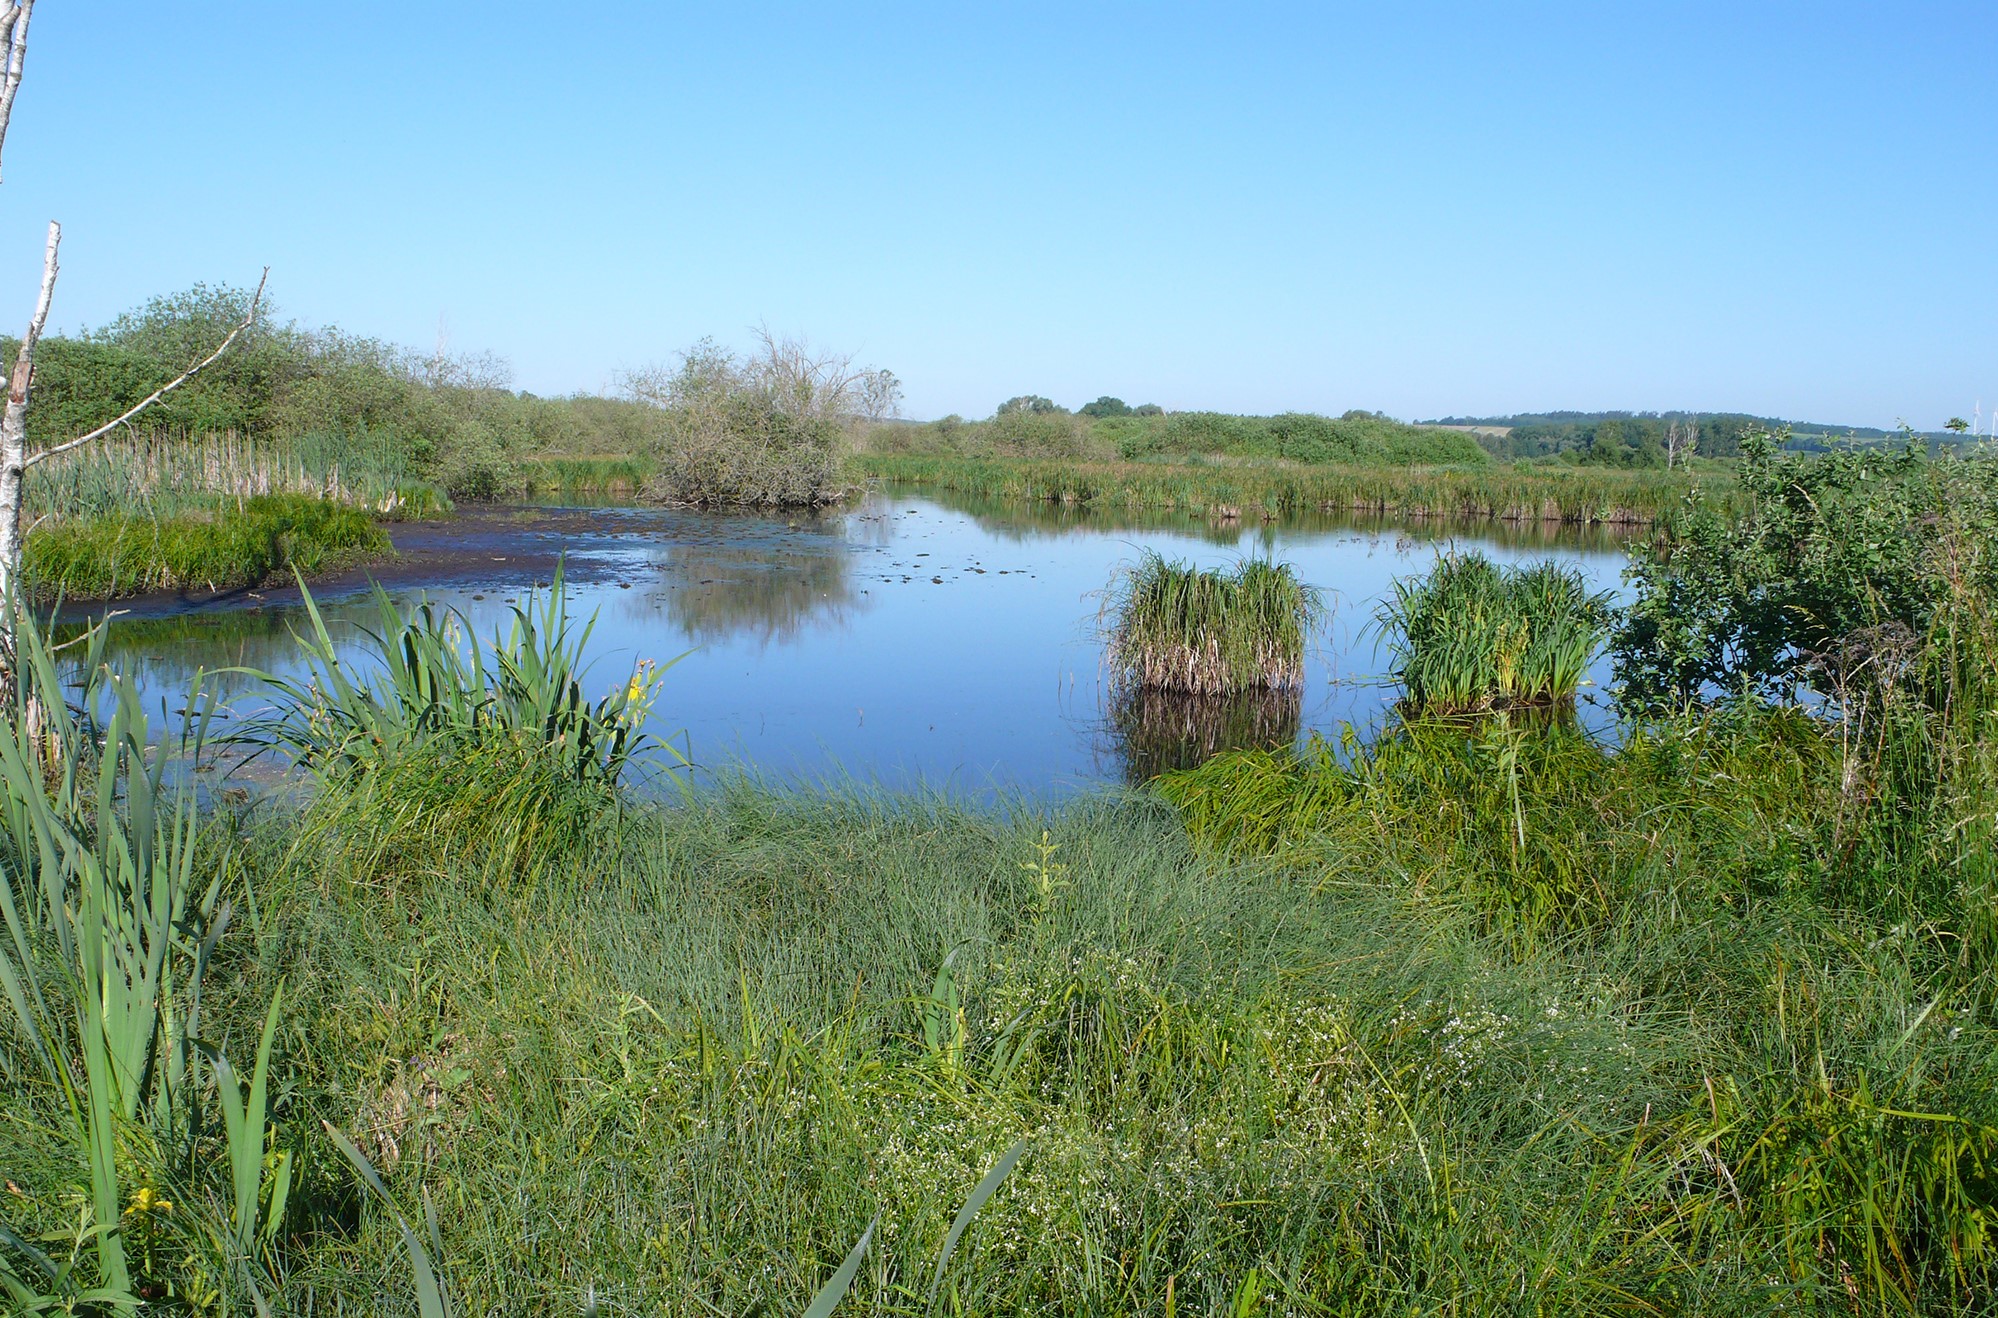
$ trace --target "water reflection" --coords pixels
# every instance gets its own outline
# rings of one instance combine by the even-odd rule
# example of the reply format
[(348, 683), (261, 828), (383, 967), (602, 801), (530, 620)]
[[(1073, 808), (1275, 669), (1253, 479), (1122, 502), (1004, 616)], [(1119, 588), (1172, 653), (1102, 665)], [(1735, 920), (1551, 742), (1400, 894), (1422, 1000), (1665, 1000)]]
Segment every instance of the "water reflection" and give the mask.
[(1386, 536), (1414, 544), (1467, 540), (1514, 549), (1534, 548), (1615, 551), (1629, 543), (1639, 528), (1599, 523), (1591, 524), (1440, 517), (1401, 518), (1361, 511), (1308, 511), (1266, 522), (1256, 517), (1225, 517), (1205, 512), (1076, 505), (1045, 501), (1023, 501), (910, 486), (888, 488), (914, 494), (973, 517), (984, 530), (1012, 541), (1090, 531), (1162, 532), (1192, 537), (1217, 546), (1235, 546), (1250, 536), (1262, 547), (1291, 534), (1351, 531)]
[(1241, 749), (1275, 749), (1296, 744), (1303, 722), (1303, 694), (1295, 688), (1280, 691), (1260, 690), (1213, 696), (1134, 687), (1113, 695), (1107, 725), (1125, 779), (1136, 786), (1166, 771), (1194, 768), (1222, 751)]
[(817, 526), (812, 533), (790, 535), (778, 542), (738, 543), (722, 539), (674, 543), (654, 593), (668, 618), (696, 645), (746, 639), (760, 648), (775, 644), (791, 644), (810, 631), (847, 625), (862, 601), (854, 580), (853, 556), (838, 524)]

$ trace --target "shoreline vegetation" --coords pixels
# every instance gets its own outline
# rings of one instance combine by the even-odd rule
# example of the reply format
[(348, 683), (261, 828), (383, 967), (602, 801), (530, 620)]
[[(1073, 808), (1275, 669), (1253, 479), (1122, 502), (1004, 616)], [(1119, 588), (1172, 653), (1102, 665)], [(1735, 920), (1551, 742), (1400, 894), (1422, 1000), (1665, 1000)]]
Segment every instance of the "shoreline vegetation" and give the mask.
[[(1683, 503), (1696, 484), (1694, 478), (1662, 472), (1626, 472), (1604, 469), (1327, 467), (1249, 464), (1184, 464), (947, 457), (865, 454), (856, 459), (856, 469), (868, 476), (992, 498), (1125, 510), (1176, 510), (1225, 519), (1267, 519), (1309, 512), (1340, 512), (1423, 519), (1644, 527), (1656, 524)], [(1710, 482), (1726, 488), (1726, 477)]]
[[(1806, 461), (1750, 449), (1739, 516), (1700, 510), (1638, 549), (1633, 599), (1608, 618), (1626, 736), (1610, 746), (1559, 718), (1405, 716), (1375, 739), (1229, 751), (1135, 789), (981, 809), (938, 794), (788, 791), (741, 776), (662, 799), (629, 793), (643, 711), (672, 701), (672, 676), (644, 667), (589, 676), (559, 589), (526, 602), (480, 652), (462, 650), (462, 618), (385, 607), (366, 679), (335, 666), (323, 628), (305, 634), (306, 675), (273, 688), (275, 709), (226, 737), (292, 757), (307, 789), (240, 799), (169, 776), (132, 685), (86, 652), (70, 671), (24, 626), (24, 682), (0, 748), (9, 993), (0, 1004), (0, 1123), (11, 1137), (0, 1280), (23, 1307), (74, 1307), (95, 1286), (169, 1308), (285, 1312), (586, 1310), (802, 1312), (814, 1296), (868, 1310), (1129, 1315), (1187, 1312), (1984, 1312), (1998, 1282), (1998, 980), (1998, 485), (1989, 466), (1861, 454)], [(1429, 578), (1383, 621), (1405, 657), (1462, 645), (1407, 602), (1514, 588)], [(1549, 580), (1530, 619), (1599, 623), (1592, 602)], [(1502, 667), (1519, 639), (1505, 626), (1469, 635), (1474, 670)], [(208, 704), (190, 697), (181, 750), (201, 764)]]

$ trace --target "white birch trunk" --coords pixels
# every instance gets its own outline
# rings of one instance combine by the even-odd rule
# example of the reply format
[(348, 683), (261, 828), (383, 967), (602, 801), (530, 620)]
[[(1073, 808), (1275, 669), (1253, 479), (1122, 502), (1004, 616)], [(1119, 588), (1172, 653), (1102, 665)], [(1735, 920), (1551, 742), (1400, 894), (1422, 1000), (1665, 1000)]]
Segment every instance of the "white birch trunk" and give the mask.
[(21, 509), (25, 473), (28, 465), (26, 421), (33, 379), (33, 355), (46, 322), (59, 269), (60, 224), (50, 222), (41, 289), (34, 314), (23, 337), (12, 370), (4, 413), (0, 418), (0, 651), (0, 663), (6, 664), (5, 676), (11, 679), (14, 641), (12, 609), (21, 605), (18, 595), (22, 544)]

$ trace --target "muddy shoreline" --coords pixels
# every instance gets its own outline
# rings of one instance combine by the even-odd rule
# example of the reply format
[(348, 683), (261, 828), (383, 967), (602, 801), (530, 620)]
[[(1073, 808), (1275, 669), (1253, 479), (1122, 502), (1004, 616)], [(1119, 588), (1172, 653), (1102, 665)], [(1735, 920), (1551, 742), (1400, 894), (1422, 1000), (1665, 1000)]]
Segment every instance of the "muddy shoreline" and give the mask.
[[(619, 550), (644, 529), (634, 527), (631, 508), (477, 505), (440, 519), (384, 524), (396, 556), (359, 564), (308, 579), (315, 598), (334, 598), (367, 590), (377, 583), (385, 587), (528, 586), (548, 581), (560, 565), (567, 579), (579, 583), (609, 582), (630, 571), (629, 555)], [(111, 599), (65, 601), (62, 612), (67, 619), (108, 613), (135, 618), (159, 618), (217, 610), (293, 604), (301, 598), (296, 584), (287, 580), (216, 592), (162, 592)]]

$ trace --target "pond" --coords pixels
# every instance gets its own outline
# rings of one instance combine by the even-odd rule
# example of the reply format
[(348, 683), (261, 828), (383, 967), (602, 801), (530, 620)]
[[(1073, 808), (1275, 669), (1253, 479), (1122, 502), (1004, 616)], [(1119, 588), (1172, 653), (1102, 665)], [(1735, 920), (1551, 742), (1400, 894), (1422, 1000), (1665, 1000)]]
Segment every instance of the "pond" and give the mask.
[[(506, 623), (509, 608), (562, 564), (576, 617), (594, 616), (592, 697), (623, 681), (639, 658), (672, 663), (651, 731), (682, 746), (703, 776), (734, 765), (798, 784), (844, 780), (975, 794), (1010, 791), (1056, 796), (1103, 780), (1139, 780), (1227, 745), (1277, 743), (1354, 724), (1363, 734), (1381, 726), (1396, 697), (1371, 619), (1396, 577), (1422, 572), (1453, 544), (1509, 563), (1554, 558), (1578, 567), (1596, 590), (1617, 588), (1626, 557), (1615, 538), (1510, 527), (1383, 526), (1330, 515), (1255, 526), (1175, 515), (1133, 520), (1048, 507), (973, 503), (938, 492), (889, 488), (836, 515), (791, 518), (632, 507), (475, 510), (450, 521), (396, 528), (402, 559), (379, 575), (400, 604), (425, 598), (463, 610), (483, 635)], [(1313, 638), (1302, 697), (1203, 703), (1114, 700), (1103, 667), (1099, 615), (1106, 585), (1144, 549), (1214, 567), (1248, 554), (1276, 555), (1330, 595), (1331, 615)], [(296, 671), (297, 591), (272, 589), (207, 601), (140, 600), (114, 622), (110, 649), (156, 701), (176, 698), (197, 670), (239, 665), (280, 674)], [(337, 635), (374, 621), (367, 579), (356, 575), (314, 588)], [(209, 678), (239, 711), (257, 704), (256, 682), (230, 673)], [(1583, 720), (1604, 727), (1609, 713), (1584, 689)]]

